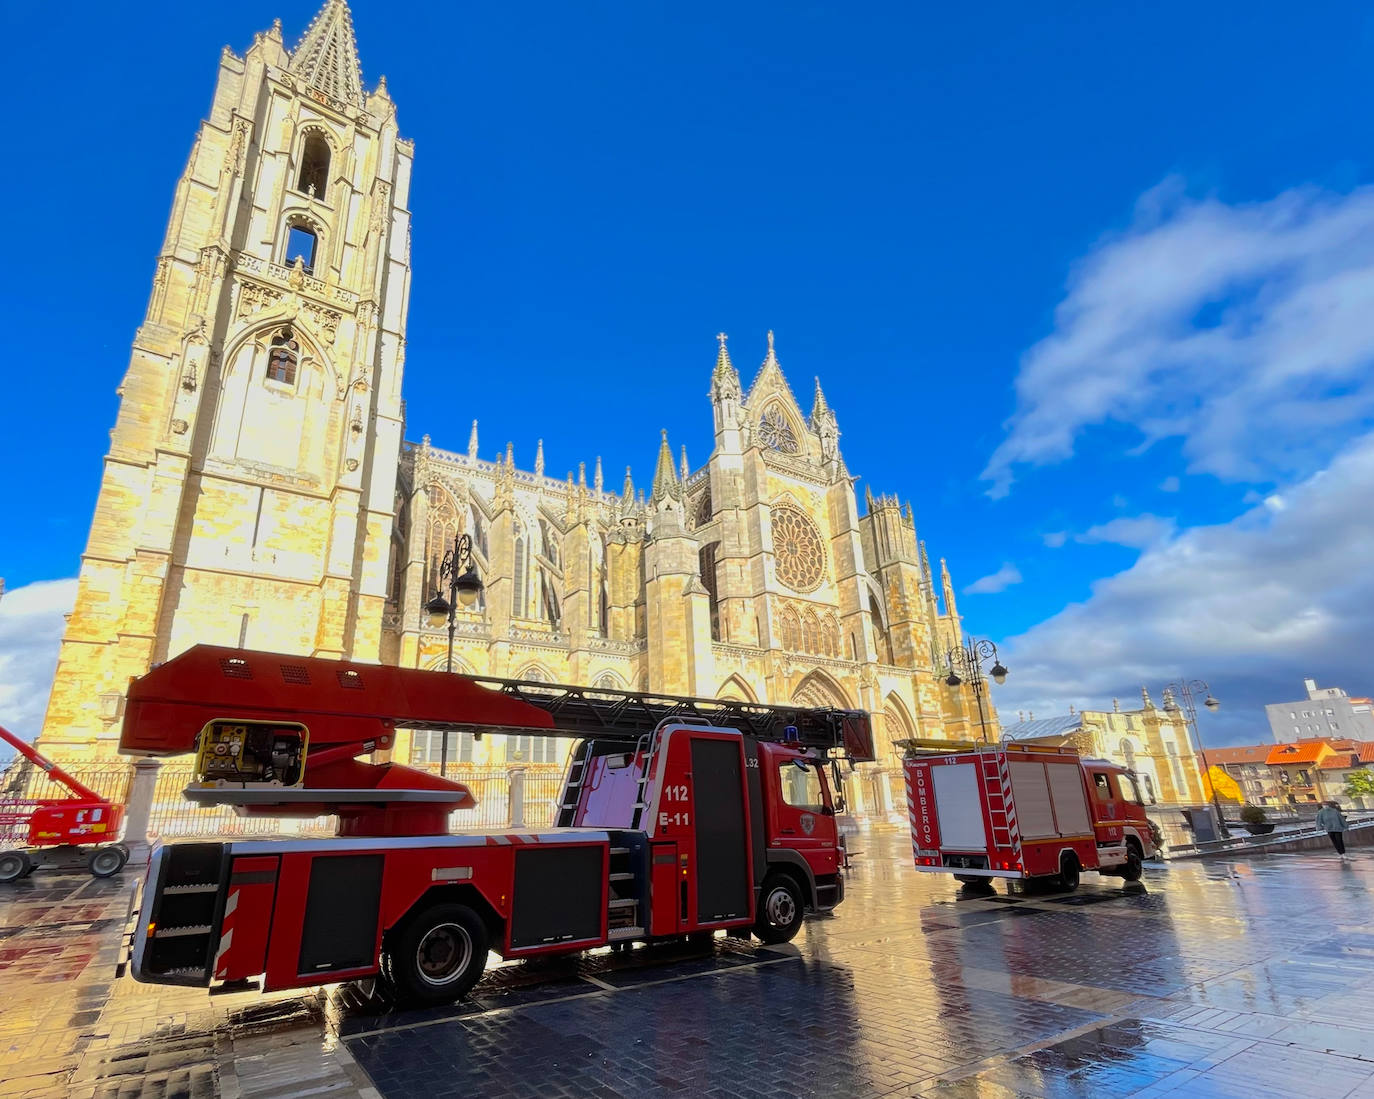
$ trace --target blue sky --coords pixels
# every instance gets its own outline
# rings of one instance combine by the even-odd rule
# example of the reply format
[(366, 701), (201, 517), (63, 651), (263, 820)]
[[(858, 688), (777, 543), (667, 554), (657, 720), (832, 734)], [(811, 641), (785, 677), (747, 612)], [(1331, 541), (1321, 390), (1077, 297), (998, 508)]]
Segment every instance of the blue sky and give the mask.
[[(839, 419), (846, 462), (876, 490), (908, 497), (933, 554), (950, 559), (968, 629), (1006, 643), (1013, 672), (999, 700), (1005, 716), (1106, 704), (1183, 674), (1208, 679), (1225, 703), (1219, 737), (1264, 740), (1263, 702), (1289, 698), (1305, 674), (1369, 694), (1370, 526), (1374, 286), (1374, 198), (1370, 186), (1374, 16), (1348, 4), (1058, 5), (1051, 16), (1016, 5), (386, 5), (356, 0), (353, 10), (366, 84), (385, 73), (405, 134), (415, 140), (414, 263), (406, 384), (411, 436), (461, 449), (475, 417), (488, 458), (511, 440), (524, 467), (542, 437), (551, 472), (601, 457), (612, 485), (628, 463), (646, 486), (661, 426), (701, 465), (711, 444), (706, 388), (719, 329), (748, 381), (774, 328), (783, 367), (806, 406), (817, 374)], [(219, 48), (242, 49), (277, 16), (293, 46), (317, 6), (314, 0), (252, 0), (226, 8), (84, 5), (59, 25), (40, 4), (3, 10), (9, 84), (28, 90), (29, 171), (5, 175), (12, 245), (2, 295), (19, 326), (0, 441), (0, 570), (10, 591), (76, 574), (132, 334), (143, 314), (174, 185), (210, 99)], [(25, 605), (50, 613), (68, 588), (49, 584), (10, 604), (10, 631), (26, 646)]]

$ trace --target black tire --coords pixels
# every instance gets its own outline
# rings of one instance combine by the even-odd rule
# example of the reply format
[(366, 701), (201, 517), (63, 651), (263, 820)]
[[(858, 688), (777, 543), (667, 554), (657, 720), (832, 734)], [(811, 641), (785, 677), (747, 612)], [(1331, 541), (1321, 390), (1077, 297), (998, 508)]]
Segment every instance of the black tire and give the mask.
[(955, 881), (965, 885), (971, 885), (979, 882), (985, 879), (978, 876), (954, 874), (953, 876)]
[(1063, 890), (1070, 892), (1075, 891), (1079, 886), (1081, 871), (1077, 856), (1070, 852), (1066, 852), (1061, 858), (1060, 873), (1058, 877), (1059, 883)]
[(24, 852), (11, 850), (0, 852), (0, 883), (8, 883), (16, 881), (25, 876), (32, 868), (31, 862)]
[(26, 878), (33, 873), (37, 866), (35, 860), (26, 852), (20, 852), (25, 861), (25, 867), (21, 875), (21, 879)]
[(91, 875), (98, 878), (108, 878), (120, 872), (126, 863), (128, 856), (127, 850), (118, 845), (101, 846), (90, 854), (87, 864)]
[(1127, 859), (1120, 869), (1121, 876), (1125, 882), (1138, 882), (1142, 876), (1143, 870), (1143, 860), (1141, 850), (1134, 841), (1127, 841)]
[(804, 904), (801, 892), (793, 879), (788, 875), (774, 873), (765, 878), (761, 892), (753, 932), (759, 940), (768, 944), (778, 944), (791, 941), (800, 929), (804, 913)]
[(389, 945), (389, 979), (400, 1003), (412, 1005), (436, 1005), (454, 1002), (466, 995), (484, 973), (489, 947), (488, 933), (482, 918), (470, 906), (454, 903), (440, 903), (428, 907), (407, 920)]
[(129, 847), (121, 841), (111, 845), (111, 846), (123, 852), (126, 862), (129, 858), (131, 853)]

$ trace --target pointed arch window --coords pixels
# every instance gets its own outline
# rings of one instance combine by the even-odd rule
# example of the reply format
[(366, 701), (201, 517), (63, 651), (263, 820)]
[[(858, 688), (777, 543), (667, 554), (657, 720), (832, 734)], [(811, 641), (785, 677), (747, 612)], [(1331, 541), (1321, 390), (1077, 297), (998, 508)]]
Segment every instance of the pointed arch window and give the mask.
[(814, 611), (808, 611), (802, 622), (802, 645), (803, 651), (813, 654), (820, 654), (820, 633), (819, 624)]
[(879, 663), (892, 664), (891, 650), (888, 636), (883, 624), (881, 610), (874, 595), (870, 592), (869, 599), (869, 614), (876, 651), (876, 658)]
[(318, 240), (314, 231), (302, 223), (294, 222), (287, 226), (287, 241), (284, 262), (287, 267), (294, 266), (297, 259), (301, 260), (305, 273), (313, 273)]
[(299, 344), (292, 329), (288, 327), (279, 330), (272, 338), (270, 342), (266, 374), (267, 379), (287, 385), (295, 386), (299, 356)]
[(717, 578), (717, 555), (719, 547), (719, 542), (712, 542), (702, 547), (699, 552), (699, 570), (702, 584), (708, 594), (708, 601), (711, 637), (714, 642), (721, 639)]
[(802, 642), (800, 620), (795, 609), (789, 606), (784, 608), (781, 617), (781, 634), (782, 648), (788, 651), (797, 652), (801, 651)]
[(324, 198), (327, 190), (331, 151), (329, 144), (325, 138), (316, 131), (307, 135), (303, 144), (300, 170), (297, 182), (297, 190), (312, 197)]
[(526, 616), (526, 575), (527, 571), (526, 546), (523, 530), (517, 527), (515, 538), (513, 559), (514, 563), (513, 576), (512, 604), (511, 613), (513, 617), (522, 618)]
[(423, 599), (429, 599), (441, 589), (440, 565), (445, 555), (454, 545), (457, 536), (461, 531), (457, 508), (450, 494), (439, 485), (430, 485), (427, 492), (427, 525), (425, 547), (426, 568)]
[(774, 403), (764, 411), (758, 423), (758, 437), (765, 447), (787, 454), (797, 454), (800, 448), (794, 431), (780, 408)]

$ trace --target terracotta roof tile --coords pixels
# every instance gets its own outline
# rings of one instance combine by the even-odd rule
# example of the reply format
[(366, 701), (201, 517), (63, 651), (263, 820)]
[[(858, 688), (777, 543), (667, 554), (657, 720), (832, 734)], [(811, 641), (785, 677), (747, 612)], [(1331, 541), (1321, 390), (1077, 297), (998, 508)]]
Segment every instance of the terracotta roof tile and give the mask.
[(1270, 766), (1315, 763), (1331, 751), (1331, 747), (1325, 739), (1312, 739), (1289, 744), (1277, 745), (1270, 750), (1265, 762)]

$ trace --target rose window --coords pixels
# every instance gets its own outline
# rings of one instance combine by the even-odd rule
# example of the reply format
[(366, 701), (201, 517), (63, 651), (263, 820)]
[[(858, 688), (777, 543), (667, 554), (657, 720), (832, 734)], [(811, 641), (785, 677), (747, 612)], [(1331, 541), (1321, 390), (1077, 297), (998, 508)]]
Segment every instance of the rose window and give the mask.
[(825, 560), (821, 538), (814, 524), (800, 511), (792, 507), (782, 506), (772, 508), (772, 528), (778, 580), (794, 591), (805, 592), (818, 588), (825, 574)]

